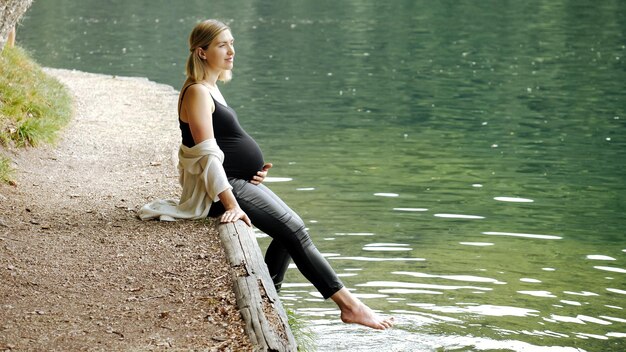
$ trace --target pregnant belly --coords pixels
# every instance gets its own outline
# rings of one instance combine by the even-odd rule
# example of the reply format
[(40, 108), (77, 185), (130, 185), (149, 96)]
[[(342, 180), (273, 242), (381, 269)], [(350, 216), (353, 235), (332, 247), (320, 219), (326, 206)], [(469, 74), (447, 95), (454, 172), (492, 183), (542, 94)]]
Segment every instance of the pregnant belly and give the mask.
[(218, 139), (218, 144), (224, 153), (224, 168), (227, 176), (247, 180), (251, 180), (255, 174), (263, 168), (264, 161), (261, 149), (255, 141), (250, 136), (245, 136), (248, 138), (239, 138), (231, 140), (223, 140), (221, 144)]

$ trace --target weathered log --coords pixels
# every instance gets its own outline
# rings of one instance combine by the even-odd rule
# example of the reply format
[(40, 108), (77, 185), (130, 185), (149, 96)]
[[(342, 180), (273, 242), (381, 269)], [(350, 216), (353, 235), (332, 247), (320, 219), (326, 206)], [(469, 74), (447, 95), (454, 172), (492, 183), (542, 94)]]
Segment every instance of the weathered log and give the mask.
[(220, 224), (218, 228), (227, 259), (230, 265), (238, 307), (244, 319), (246, 331), (256, 351), (297, 351), (297, 344), (288, 324), (287, 315), (279, 299), (252, 229), (240, 220), (235, 223)]

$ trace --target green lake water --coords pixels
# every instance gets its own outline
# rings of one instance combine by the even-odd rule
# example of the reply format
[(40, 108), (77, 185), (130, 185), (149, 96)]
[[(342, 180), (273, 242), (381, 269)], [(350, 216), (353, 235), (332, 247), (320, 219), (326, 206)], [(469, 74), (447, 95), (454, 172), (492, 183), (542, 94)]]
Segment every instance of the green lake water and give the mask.
[[(378, 333), (340, 323), (335, 305), (324, 301), (295, 269), (290, 270), (281, 295), (284, 303), (309, 319), (320, 351), (626, 351), (626, 91), (626, 1), (608, 1), (324, 1), (71, 1), (36, 1), (18, 28), (17, 40), (43, 65), (124, 76), (141, 76), (180, 88), (187, 52), (186, 40), (192, 26), (201, 19), (215, 17), (229, 21), (236, 40), (235, 79), (221, 90), (238, 113), (242, 125), (260, 144), (267, 160), (274, 163), (269, 186), (301, 215), (317, 245), (352, 291), (378, 312), (396, 316), (397, 329)], [(259, 242), (265, 247), (269, 241), (259, 233)]]

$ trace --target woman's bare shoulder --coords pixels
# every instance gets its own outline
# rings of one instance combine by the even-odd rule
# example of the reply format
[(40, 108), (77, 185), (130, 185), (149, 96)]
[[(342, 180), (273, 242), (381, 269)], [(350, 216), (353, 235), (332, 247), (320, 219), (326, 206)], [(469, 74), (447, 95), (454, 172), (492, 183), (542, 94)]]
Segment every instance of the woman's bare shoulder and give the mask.
[(191, 84), (185, 88), (182, 104), (186, 106), (190, 104), (194, 105), (196, 104), (209, 105), (213, 105), (213, 101), (211, 97), (209, 88), (201, 84)]
[(185, 89), (181, 104), (181, 120), (185, 122), (190, 122), (190, 121), (200, 117), (212, 114), (214, 110), (214, 103), (209, 91), (208, 87), (201, 84), (192, 84), (185, 88)]
[(203, 96), (207, 97), (205, 96), (211, 93), (208, 88), (202, 84), (198, 83), (193, 83), (186, 85), (183, 89), (185, 96), (189, 95), (188, 94), (196, 96)]

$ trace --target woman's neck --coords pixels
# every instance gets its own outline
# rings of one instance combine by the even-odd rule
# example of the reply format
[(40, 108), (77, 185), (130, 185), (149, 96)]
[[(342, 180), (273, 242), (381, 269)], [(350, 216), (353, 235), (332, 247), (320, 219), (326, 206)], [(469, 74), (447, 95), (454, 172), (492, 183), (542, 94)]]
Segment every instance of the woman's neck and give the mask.
[(215, 72), (209, 71), (209, 73), (206, 78), (202, 81), (197, 83), (202, 83), (212, 87), (217, 87), (217, 83), (218, 79), (221, 74), (221, 72)]

